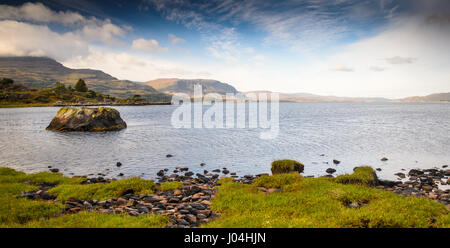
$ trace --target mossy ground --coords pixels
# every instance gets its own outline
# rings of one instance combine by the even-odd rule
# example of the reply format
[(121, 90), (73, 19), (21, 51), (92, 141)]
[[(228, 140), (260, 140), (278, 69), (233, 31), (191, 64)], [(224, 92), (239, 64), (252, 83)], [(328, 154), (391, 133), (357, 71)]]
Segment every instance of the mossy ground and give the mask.
[[(337, 227), (341, 228), (360, 227), (450, 227), (450, 219), (447, 208), (442, 204), (423, 198), (407, 197), (376, 189), (360, 183), (365, 181), (372, 172), (368, 169), (362, 169), (344, 177), (359, 178), (361, 180), (351, 180), (354, 184), (340, 178), (305, 178), (297, 173), (279, 174), (272, 176), (263, 176), (257, 179), (250, 185), (237, 183), (231, 178), (222, 178), (218, 187), (218, 193), (212, 202), (212, 210), (219, 212), (221, 216), (202, 227)], [(137, 193), (149, 193), (157, 188), (153, 182), (137, 178), (123, 179), (106, 184), (102, 183), (85, 185), (81, 185), (82, 178), (68, 178), (56, 173), (45, 173), (27, 174), (6, 168), (0, 168), (0, 227), (150, 227), (163, 227), (170, 221), (166, 216), (154, 215), (135, 217), (119, 214), (114, 215), (92, 212), (83, 212), (61, 216), (63, 205), (57, 202), (36, 201), (16, 198), (22, 191), (36, 190), (36, 186), (25, 183), (29, 181), (38, 182), (48, 182), (59, 184), (48, 192), (57, 195), (59, 199), (67, 199), (71, 197), (100, 200), (119, 196), (125, 190), (132, 189)], [(174, 190), (182, 185), (178, 183), (163, 183), (158, 190)], [(281, 192), (268, 194), (258, 190), (258, 187), (273, 188), (280, 188)], [(360, 208), (350, 208), (349, 203), (360, 203)]]
[(169, 221), (167, 217), (151, 214), (138, 217), (134, 217), (126, 215), (112, 215), (94, 212), (83, 212), (61, 216), (64, 207), (59, 201), (51, 202), (36, 200), (30, 200), (16, 197), (23, 191), (35, 190), (39, 188), (28, 182), (41, 183), (45, 182), (59, 185), (51, 190), (53, 194), (57, 195), (59, 199), (66, 199), (73, 197), (88, 199), (97, 198), (97, 200), (110, 198), (119, 196), (124, 190), (132, 189), (137, 193), (151, 193), (154, 189), (155, 185), (152, 181), (135, 178), (125, 179), (105, 184), (103, 183), (84, 185), (79, 184), (85, 179), (64, 177), (58, 173), (49, 173), (45, 172), (32, 174), (27, 174), (7, 168), (0, 168), (0, 228), (15, 227), (164, 227)]
[[(218, 195), (213, 199), (212, 210), (219, 212), (222, 216), (202, 227), (220, 228), (224, 227), (255, 228), (265, 227), (270, 228), (292, 227), (305, 228), (331, 227), (336, 228), (377, 227), (416, 227), (420, 228), (439, 227), (450, 227), (450, 219), (446, 207), (442, 204), (424, 198), (406, 197), (389, 192), (380, 190), (363, 185), (355, 185), (338, 183), (339, 180), (332, 178), (305, 178), (292, 173), (272, 176), (264, 176), (258, 179), (251, 185), (242, 184), (231, 182), (225, 182), (218, 186)], [(267, 194), (257, 189), (258, 186), (281, 188), (283, 192)], [(351, 208), (347, 205), (354, 202), (361, 204), (360, 208)], [(361, 174), (357, 173), (352, 177), (357, 177)], [(362, 179), (367, 179), (365, 174)]]

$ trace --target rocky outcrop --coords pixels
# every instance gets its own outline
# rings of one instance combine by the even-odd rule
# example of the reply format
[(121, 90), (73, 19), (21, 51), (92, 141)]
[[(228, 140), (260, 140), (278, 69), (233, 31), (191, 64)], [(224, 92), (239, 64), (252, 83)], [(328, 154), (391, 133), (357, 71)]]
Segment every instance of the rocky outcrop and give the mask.
[(49, 125), (46, 129), (49, 130), (62, 132), (77, 131), (85, 131), (89, 132), (104, 131), (115, 131), (123, 129), (127, 127), (126, 123), (122, 119), (119, 112), (112, 108), (104, 107), (94, 108), (72, 107), (65, 107), (60, 109)]

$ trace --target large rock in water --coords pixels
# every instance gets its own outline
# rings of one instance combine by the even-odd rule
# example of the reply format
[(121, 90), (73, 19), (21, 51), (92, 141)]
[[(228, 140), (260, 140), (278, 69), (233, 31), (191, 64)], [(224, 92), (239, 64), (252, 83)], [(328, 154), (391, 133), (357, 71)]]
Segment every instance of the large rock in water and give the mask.
[(103, 107), (95, 108), (73, 107), (62, 107), (46, 129), (48, 130), (64, 132), (71, 131), (86, 131), (90, 132), (103, 131), (114, 131), (123, 129), (127, 127), (126, 123), (122, 119), (119, 112), (113, 108)]

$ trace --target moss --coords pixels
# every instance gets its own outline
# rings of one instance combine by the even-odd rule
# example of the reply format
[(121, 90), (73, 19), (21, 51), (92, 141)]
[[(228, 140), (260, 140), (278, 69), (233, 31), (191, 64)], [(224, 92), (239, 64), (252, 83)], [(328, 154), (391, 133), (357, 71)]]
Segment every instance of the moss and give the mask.
[(60, 217), (48, 219), (41, 221), (34, 221), (24, 224), (16, 224), (0, 225), (0, 227), (30, 228), (163, 228), (168, 224), (169, 220), (168, 216), (156, 215), (145, 215), (134, 217), (124, 214), (119, 214), (111, 215), (106, 213), (88, 212), (80, 212), (76, 214), (66, 215)]
[(83, 185), (60, 185), (56, 187), (49, 190), (48, 193), (56, 195), (58, 200), (67, 200), (73, 197), (76, 198), (81, 199), (106, 200), (104, 199), (115, 198), (121, 196), (126, 191), (132, 190), (136, 194), (152, 194), (155, 189), (155, 185), (153, 181), (149, 180), (145, 180), (138, 178), (130, 178), (121, 180), (113, 181), (110, 183), (102, 183)]
[(304, 165), (299, 162), (292, 160), (275, 160), (277, 161), (273, 161), (272, 164), (271, 168), (272, 174), (276, 174), (293, 172), (297, 172), (302, 173), (304, 169)]
[(260, 177), (255, 179), (253, 184), (258, 187), (273, 188), (282, 188), (283, 186), (292, 184), (296, 182), (300, 182), (302, 178), (302, 176), (297, 173), (287, 173), (285, 174), (277, 174), (272, 176), (264, 175)]
[[(412, 197), (407, 197), (361, 185), (346, 185), (335, 182), (328, 178), (302, 178), (298, 180), (292, 180), (282, 185), (283, 188), (287, 188), (291, 190), (275, 194), (263, 194), (257, 190), (257, 184), (249, 185), (234, 183), (228, 183), (218, 186), (218, 193), (212, 202), (212, 209), (220, 213), (220, 217), (201, 227), (237, 228), (286, 227), (334, 227), (339, 228), (362, 227), (418, 227), (422, 228), (435, 227), (448, 227), (448, 211), (444, 205), (424, 198)], [(345, 201), (361, 202), (366, 204), (359, 208), (350, 208), (346, 205)], [(263, 182), (279, 182), (283, 175), (276, 175), (277, 179), (264, 178)]]
[(356, 167), (353, 172), (354, 173), (350, 174), (341, 175), (335, 178), (336, 182), (344, 184), (358, 184), (365, 185), (374, 186), (377, 184), (378, 180), (376, 174), (376, 172), (372, 168), (368, 166), (363, 166), (365, 167)]
[(172, 182), (165, 182), (160, 185), (159, 188), (162, 191), (168, 191), (182, 188), (183, 187), (183, 183), (182, 182), (174, 181)]

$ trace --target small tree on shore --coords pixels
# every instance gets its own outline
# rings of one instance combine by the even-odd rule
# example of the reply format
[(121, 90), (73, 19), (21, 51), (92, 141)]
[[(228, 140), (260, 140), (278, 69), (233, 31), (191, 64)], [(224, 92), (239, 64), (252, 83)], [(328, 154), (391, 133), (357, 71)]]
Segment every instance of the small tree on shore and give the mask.
[(88, 88), (84, 80), (83, 79), (79, 79), (75, 86), (75, 90), (79, 92), (87, 92), (88, 90)]
[(12, 86), (10, 85), (14, 84), (14, 80), (13, 80), (9, 78), (2, 78), (4, 79), (0, 80), (0, 85), (5, 86)]

